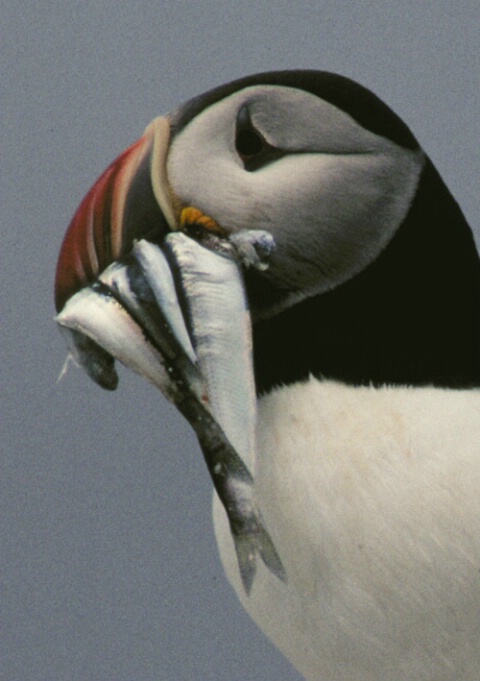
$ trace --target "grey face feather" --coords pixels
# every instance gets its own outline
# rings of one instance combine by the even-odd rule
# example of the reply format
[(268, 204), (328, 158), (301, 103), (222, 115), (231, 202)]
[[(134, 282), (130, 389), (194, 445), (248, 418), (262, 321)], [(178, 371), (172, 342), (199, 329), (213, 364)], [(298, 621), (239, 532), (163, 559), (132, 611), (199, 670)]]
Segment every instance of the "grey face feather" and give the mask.
[[(244, 229), (263, 229), (271, 233), (278, 246), (265, 276), (288, 293), (281, 305), (287, 306), (300, 299), (335, 287), (359, 273), (379, 255), (391, 239), (409, 210), (424, 162), (423, 152), (402, 147), (363, 128), (347, 114), (316, 96), (303, 91), (281, 86), (254, 86), (235, 93), (205, 109), (173, 137), (167, 161), (167, 172), (172, 189), (181, 205), (194, 205), (211, 217), (229, 233)], [(249, 172), (235, 146), (237, 118), (246, 108), (254, 129), (276, 153), (273, 161), (266, 155), (266, 163)]]

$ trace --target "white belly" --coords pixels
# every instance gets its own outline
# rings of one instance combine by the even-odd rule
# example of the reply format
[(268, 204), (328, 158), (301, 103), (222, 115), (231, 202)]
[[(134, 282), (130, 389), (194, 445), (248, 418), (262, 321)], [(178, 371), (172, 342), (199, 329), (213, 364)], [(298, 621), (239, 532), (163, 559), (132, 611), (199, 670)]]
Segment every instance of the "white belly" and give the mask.
[(247, 597), (239, 580), (236, 558), (225, 515), (217, 499), (214, 504), (215, 531), (226, 573), (248, 613), (301, 673), (311, 681), (478, 681), (480, 677), (480, 392), (395, 388), (353, 388), (312, 379), (308, 383), (280, 389), (259, 402), (255, 479), (257, 499), (266, 524), (287, 571), (288, 584), (281, 583), (260, 562), (251, 595)]

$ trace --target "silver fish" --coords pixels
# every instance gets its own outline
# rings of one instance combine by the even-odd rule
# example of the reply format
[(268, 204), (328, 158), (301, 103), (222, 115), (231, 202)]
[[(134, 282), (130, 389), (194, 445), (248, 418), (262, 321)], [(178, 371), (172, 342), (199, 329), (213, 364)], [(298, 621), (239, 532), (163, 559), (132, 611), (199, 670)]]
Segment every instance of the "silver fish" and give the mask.
[[(216, 490), (226, 510), (235, 544), (241, 577), (246, 591), (250, 593), (256, 570), (256, 559), (258, 554), (268, 568), (282, 580), (286, 579), (284, 568), (264, 525), (254, 499), (254, 482), (249, 467), (254, 467), (256, 402), (252, 363), (250, 319), (244, 291), (237, 246), (214, 245), (218, 253), (208, 249), (181, 233), (166, 236), (164, 250), (144, 240), (135, 244), (131, 255), (109, 266), (91, 286), (83, 289), (68, 301), (56, 319), (71, 334), (70, 345), (79, 361), (97, 381), (102, 372), (91, 369), (99, 364), (99, 348), (154, 383), (188, 420), (195, 431)], [(241, 250), (246, 251), (253, 266), (261, 266), (262, 257), (253, 255), (258, 236), (238, 240)]]
[(216, 489), (227, 511), (234, 540), (242, 581), (247, 592), (251, 589), (256, 569), (256, 554), (259, 553), (266, 566), (281, 579), (286, 579), (281, 561), (267, 532), (255, 503), (253, 479), (248, 467), (254, 469), (256, 410), (256, 397), (253, 373), (251, 325), (240, 267), (235, 256), (235, 247), (217, 254), (181, 233), (174, 233), (166, 237), (165, 246), (176, 267), (183, 304), (187, 311), (187, 318), (200, 372), (206, 383), (210, 405), (217, 421), (240, 458), (230, 456), (221, 462), (210, 447), (204, 447), (201, 435), (197, 434)]

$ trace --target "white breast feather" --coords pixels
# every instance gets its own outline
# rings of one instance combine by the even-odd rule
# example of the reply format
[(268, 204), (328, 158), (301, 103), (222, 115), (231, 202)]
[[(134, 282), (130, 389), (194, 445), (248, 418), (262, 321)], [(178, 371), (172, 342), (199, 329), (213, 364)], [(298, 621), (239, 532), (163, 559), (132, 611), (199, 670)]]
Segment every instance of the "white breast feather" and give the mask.
[(260, 567), (250, 598), (246, 596), (238, 576), (237, 564), (223, 510), (217, 500), (214, 506), (215, 527), (224, 568), (246, 610), (305, 677), (314, 681), (477, 681), (480, 677), (480, 391), (458, 391), (423, 388), (356, 388), (312, 379), (306, 383), (278, 389), (259, 402), (257, 437), (256, 492), (259, 506), (287, 572), (287, 586)]

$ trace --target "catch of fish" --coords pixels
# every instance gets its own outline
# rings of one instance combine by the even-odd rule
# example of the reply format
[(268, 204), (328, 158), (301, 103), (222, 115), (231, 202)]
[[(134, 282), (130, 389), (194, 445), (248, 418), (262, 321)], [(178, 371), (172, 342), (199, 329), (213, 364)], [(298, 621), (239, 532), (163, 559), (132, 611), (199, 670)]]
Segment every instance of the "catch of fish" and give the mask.
[(256, 398), (252, 356), (251, 320), (244, 288), (243, 270), (249, 267), (264, 269), (268, 267), (268, 258), (275, 245), (271, 236), (263, 231), (243, 231), (227, 239), (209, 234), (198, 240), (178, 231), (168, 234), (160, 246), (143, 239), (135, 242), (130, 253), (108, 266), (92, 284), (83, 288), (68, 300), (56, 318), (65, 337), (72, 357), (102, 387), (113, 390), (118, 382), (114, 364), (115, 359), (149, 380), (174, 404), (191, 425), (197, 437), (215, 488), (228, 516), (244, 588), (249, 594), (255, 577), (258, 555), (273, 574), (285, 581), (285, 571), (256, 505), (254, 479), (255, 451)]

